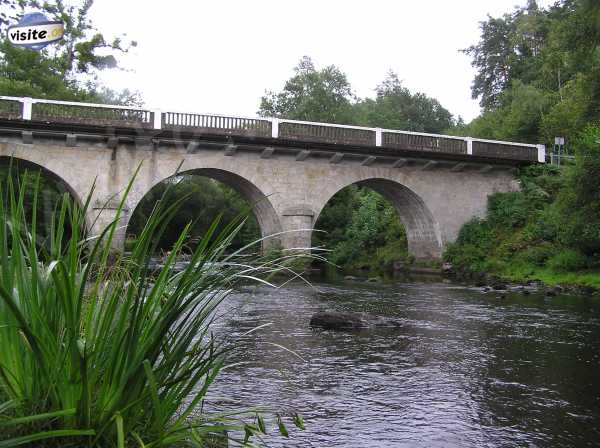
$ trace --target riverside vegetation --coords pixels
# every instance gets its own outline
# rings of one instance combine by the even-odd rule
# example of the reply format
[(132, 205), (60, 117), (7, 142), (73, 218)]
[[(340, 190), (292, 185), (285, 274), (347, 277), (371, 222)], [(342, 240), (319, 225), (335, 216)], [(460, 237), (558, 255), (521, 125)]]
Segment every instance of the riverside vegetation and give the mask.
[[(565, 136), (567, 153), (578, 157), (574, 167), (524, 170), (519, 174), (524, 186), (522, 193), (491, 196), (488, 218), (469, 223), (444, 257), (460, 271), (478, 272), (483, 271), (516, 280), (536, 278), (552, 283), (559, 282), (597, 284), (597, 238), (592, 230), (600, 214), (593, 191), (595, 171), (590, 165), (598, 152), (594, 137), (600, 118), (600, 5), (595, 0), (561, 0), (546, 8), (540, 8), (534, 0), (528, 0), (525, 5), (498, 17), (489, 17), (482, 23), (480, 41), (463, 51), (471, 57), (476, 73), (472, 87), (473, 97), (480, 99), (482, 114), (469, 123), (455, 117), (434, 98), (407, 90), (396, 73), (390, 72), (376, 89), (374, 98), (357, 98), (345, 73), (333, 65), (318, 69), (310, 58), (304, 56), (281, 90), (267, 92), (261, 100), (258, 114), (293, 119), (332, 122), (546, 144), (549, 150), (555, 136)], [(0, 48), (0, 85), (5, 93), (53, 98), (119, 102), (133, 105), (141, 99), (130, 92), (115, 93), (102, 88), (94, 77), (97, 72), (117, 65), (117, 56), (130, 47), (121, 39), (111, 42), (100, 34), (89, 40), (86, 33), (90, 25), (87, 15), (91, 2), (86, 2), (82, 8), (69, 11), (40, 6), (50, 16), (65, 14), (73, 18), (73, 27), (67, 29), (68, 46), (38, 53), (6, 45), (4, 36)], [(390, 271), (395, 261), (410, 263), (405, 231), (393, 206), (377, 193), (362, 187), (352, 186), (338, 193), (322, 212), (315, 227), (327, 232), (315, 234), (314, 246), (324, 246), (330, 250), (329, 259), (345, 270)], [(182, 216), (191, 217), (194, 209), (225, 210), (228, 217), (242, 206), (243, 200), (225, 187), (184, 176), (176, 190), (196, 192), (182, 208)], [(135, 211), (130, 233), (139, 232), (139, 224), (151, 208), (158, 191), (148, 197), (141, 209)], [(234, 246), (250, 241), (258, 235), (256, 223), (249, 220)], [(161, 248), (165, 249), (175, 241), (184, 221), (180, 221), (166, 232)], [(196, 221), (191, 231), (198, 240), (208, 226), (209, 219)], [(544, 220), (536, 225), (539, 232), (531, 234), (534, 219)], [(497, 216), (512, 213), (516, 216), (502, 220)], [(37, 2), (19, 2), (36, 9)], [(584, 232), (582, 222), (590, 222)], [(490, 239), (496, 239), (491, 251)]]
[(445, 256), (460, 270), (475, 272), (485, 271), (513, 280), (538, 279), (551, 284), (559, 283), (578, 284), (600, 287), (600, 97), (600, 3), (592, 0), (564, 0), (542, 10), (533, 0), (509, 14), (482, 22), (481, 42), (465, 50), (472, 57), (477, 73), (473, 83), (473, 95), (480, 99), (484, 112), (469, 124), (454, 127), (451, 132), (459, 135), (545, 143), (550, 150), (555, 136), (566, 137), (567, 153), (575, 157), (575, 161), (559, 169), (551, 166), (528, 168), (520, 172), (522, 192), (492, 195), (489, 200), (488, 213), (485, 219), (472, 221), (463, 228), (456, 243), (450, 247)]
[(463, 274), (490, 273), (513, 281), (540, 280), (548, 284), (576, 284), (600, 288), (600, 190), (598, 181), (600, 174), (600, 126), (592, 125), (587, 128), (576, 142), (576, 163), (564, 169), (549, 165), (528, 167), (520, 170), (521, 192), (496, 193), (489, 198), (487, 216), (483, 219), (473, 219), (462, 228), (456, 242), (450, 245), (444, 256)]
[[(246, 443), (266, 432), (265, 419), (256, 411), (204, 412), (203, 406), (206, 393), (221, 370), (226, 367), (226, 355), (235, 345), (213, 339), (211, 326), (220, 303), (238, 284), (258, 281), (267, 285), (269, 276), (288, 270), (287, 264), (296, 258), (293, 254), (276, 260), (238, 258), (249, 246), (232, 252), (227, 250), (244, 223), (244, 216), (234, 219), (217, 234), (219, 219), (215, 220), (192, 252), (189, 264), (181, 271), (175, 269), (175, 263), (189, 238), (190, 225), (184, 227), (159, 270), (150, 269), (152, 259), (164, 231), (178, 211), (184, 196), (175, 201), (165, 201), (168, 191), (152, 211), (128, 255), (111, 254), (111, 244), (128, 190), (123, 194), (115, 219), (98, 238), (88, 239), (84, 231), (90, 200), (80, 207), (65, 193), (57, 204), (50, 226), (38, 228), (39, 180), (25, 173), (17, 185), (10, 174), (0, 185), (0, 338), (0, 447), (26, 446), (95, 447), (207, 447), (219, 440)], [(282, 434), (289, 434), (280, 416), (275, 420)], [(24, 204), (26, 196), (32, 197), (33, 205), (26, 213)], [(292, 421), (302, 429), (302, 418), (296, 415)]]

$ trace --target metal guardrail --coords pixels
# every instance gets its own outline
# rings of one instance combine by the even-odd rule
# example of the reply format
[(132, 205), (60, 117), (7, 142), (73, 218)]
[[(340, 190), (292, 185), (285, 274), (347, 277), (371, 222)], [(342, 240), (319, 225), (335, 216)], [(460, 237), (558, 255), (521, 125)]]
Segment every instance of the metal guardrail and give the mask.
[(191, 128), (200, 132), (214, 134), (251, 136), (260, 137), (271, 137), (272, 133), (272, 125), (269, 120), (237, 117), (211, 115), (173, 112), (164, 112), (162, 115), (162, 129), (178, 129)]
[(508, 158), (518, 160), (536, 160), (538, 156), (538, 148), (535, 146), (529, 146), (523, 147), (522, 145), (508, 144), (504, 144), (501, 146), (492, 141), (473, 140), (473, 155), (485, 157)]
[(290, 140), (320, 143), (360, 145), (371, 146), (376, 146), (376, 134), (374, 130), (367, 128), (363, 128), (296, 121), (284, 120), (280, 120), (278, 138)]
[(383, 132), (383, 146), (388, 147), (410, 149), (414, 150), (458, 154), (468, 154), (469, 148), (466, 138), (435, 135), (389, 131)]
[(112, 105), (0, 96), (0, 119), (38, 121), (120, 127), (140, 127), (146, 129), (184, 130), (214, 135), (273, 138), (290, 141), (331, 144), (369, 146), (392, 151), (400, 149), (422, 152), (471, 155), (480, 157), (545, 163), (545, 146), (529, 144), (414, 132), (272, 118), (241, 117), (168, 111)]
[(22, 118), (22, 104), (18, 100), (0, 99), (0, 117), (10, 119), (18, 119)]

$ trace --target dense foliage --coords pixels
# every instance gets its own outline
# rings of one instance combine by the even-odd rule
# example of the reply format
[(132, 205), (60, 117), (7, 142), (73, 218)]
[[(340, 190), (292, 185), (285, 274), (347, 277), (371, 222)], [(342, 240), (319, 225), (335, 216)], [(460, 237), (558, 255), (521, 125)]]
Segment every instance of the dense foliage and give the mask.
[(590, 0), (563, 0), (546, 9), (540, 9), (534, 1), (500, 18), (490, 18), (482, 24), (481, 42), (465, 50), (471, 55), (478, 72), (473, 84), (473, 97), (479, 97), (484, 108), (483, 114), (467, 125), (456, 128), (452, 131), (480, 137), (548, 143), (550, 148), (555, 136), (565, 136), (570, 153), (575, 155), (575, 163), (561, 169), (554, 167), (533, 167), (521, 171), (522, 192), (496, 194), (490, 197), (486, 219), (472, 221), (463, 227), (456, 243), (445, 254), (459, 269), (491, 272), (515, 279), (538, 278), (551, 283), (559, 282), (582, 283), (600, 286), (600, 124), (600, 3)]
[(489, 199), (486, 219), (475, 219), (463, 226), (456, 243), (450, 246), (445, 255), (446, 259), (454, 264), (456, 268), (477, 272), (489, 272), (515, 280), (540, 279), (549, 283), (580, 283), (600, 287), (600, 191), (597, 180), (600, 173), (600, 126), (590, 126), (576, 143), (576, 163), (562, 170), (554, 166), (535, 166), (522, 169), (519, 174), (522, 190), (517, 192), (493, 194)]
[[(216, 217), (220, 216), (221, 220), (216, 232), (217, 235), (226, 224), (236, 219), (238, 215), (251, 207), (236, 191), (224, 184), (205, 177), (189, 174), (182, 174), (160, 183), (149, 191), (138, 205), (131, 216), (127, 232), (133, 237), (141, 234), (144, 227), (155, 206), (161, 198), (168, 203), (184, 198), (178, 213), (171, 221), (168, 231), (163, 233), (158, 244), (158, 249), (165, 252), (171, 249), (176, 242), (181, 232), (189, 225), (188, 231), (193, 237), (188, 243), (186, 250), (192, 249), (200, 238), (207, 233)], [(230, 249), (237, 249), (261, 237), (260, 230), (254, 216), (250, 215), (243, 226), (236, 234), (230, 245)]]
[(490, 18), (481, 24), (482, 35), (479, 42), (464, 51), (472, 56), (473, 66), (478, 70), (472, 86), (473, 98), (479, 98), (485, 112), (466, 126), (453, 132), (479, 137), (552, 144), (555, 136), (564, 136), (570, 144), (588, 123), (600, 119), (600, 25), (600, 4), (595, 0), (562, 0), (546, 9), (539, 8), (535, 0), (529, 0), (527, 5), (499, 18)]
[[(37, 221), (36, 225), (38, 245), (45, 247), (49, 246), (49, 237), (51, 233), (51, 228), (53, 223), (52, 218), (53, 214), (60, 206), (63, 196), (69, 193), (65, 185), (58, 180), (45, 176), (40, 176), (38, 184), (39, 188), (39, 194), (30, 188), (24, 191), (23, 211), (26, 218), (30, 220), (35, 213)], [(23, 181), (24, 176), (39, 172), (36, 167), (19, 160), (12, 160), (7, 157), (0, 157), (0, 184), (6, 184), (10, 177), (18, 194), (20, 193), (19, 188)], [(65, 235), (70, 235), (70, 224), (65, 222)]]
[(407, 249), (407, 243), (405, 230), (395, 209), (387, 200), (375, 191), (355, 186), (350, 186), (337, 193), (330, 201), (317, 220), (315, 228), (320, 230), (313, 233), (313, 246), (322, 247), (331, 251), (327, 256), (329, 261), (352, 271), (364, 269), (382, 272), (392, 270), (394, 261), (410, 261)]
[(415, 131), (438, 133), (455, 125), (452, 114), (440, 105), (438, 101), (429, 97), (422, 93), (412, 93), (403, 86), (396, 73), (390, 72), (381, 84), (375, 88), (377, 97), (361, 99), (356, 97), (346, 76), (338, 67), (330, 66), (318, 70), (310, 58), (305, 55), (294, 70), (295, 75), (286, 82), (281, 92), (276, 93), (269, 91), (261, 100), (259, 115), (301, 120), (343, 124), (349, 124)]
[[(137, 44), (133, 41), (128, 43), (123, 35), (110, 40), (95, 28), (89, 17), (89, 11), (93, 4), (93, 0), (80, 1), (74, 4), (62, 2), (51, 3), (34, 0), (5, 0), (0, 2), (0, 94), (11, 96), (25, 96), (63, 100), (113, 103), (134, 105), (142, 102), (139, 94), (129, 91), (115, 92), (99, 84), (97, 76), (99, 71), (118, 67), (117, 57)], [(40, 11), (51, 20), (59, 20), (65, 22), (65, 35), (59, 44), (49, 46), (40, 51), (15, 47), (9, 43), (5, 33), (7, 25), (17, 20), (27, 10)]]

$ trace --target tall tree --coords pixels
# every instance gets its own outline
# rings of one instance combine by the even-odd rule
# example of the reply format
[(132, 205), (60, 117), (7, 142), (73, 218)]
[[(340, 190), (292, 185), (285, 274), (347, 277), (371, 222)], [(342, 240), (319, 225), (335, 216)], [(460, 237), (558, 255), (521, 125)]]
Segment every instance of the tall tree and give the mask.
[(94, 0), (82, 0), (77, 4), (66, 4), (62, 1), (51, 3), (34, 0), (8, 1), (0, 3), (1, 18), (0, 29), (4, 37), (4, 29), (9, 20), (17, 20), (26, 10), (43, 12), (49, 19), (62, 21), (65, 25), (65, 34), (63, 40), (40, 51), (14, 47), (5, 37), (0, 38), (0, 91), (4, 94), (20, 96), (24, 95), (56, 99), (105, 101), (116, 100), (122, 103), (135, 104), (140, 102), (139, 95), (127, 91), (116, 93), (102, 87), (98, 82), (98, 73), (103, 70), (117, 67), (117, 56), (127, 52), (132, 47), (136, 45), (135, 41), (125, 42), (123, 35), (110, 40), (95, 28), (88, 16)]
[(421, 132), (441, 133), (454, 125), (452, 114), (435, 99), (429, 97), (422, 93), (413, 94), (403, 86), (397, 74), (391, 71), (386, 78), (376, 89), (376, 98), (361, 101), (355, 106), (357, 113), (356, 121), (364, 125)]
[(488, 110), (498, 105), (498, 96), (508, 85), (511, 79), (512, 66), (515, 58), (510, 36), (514, 29), (514, 24), (510, 15), (505, 15), (499, 18), (493, 18), (489, 15), (487, 21), (481, 23), (481, 35), (480, 42), (476, 45), (471, 46), (463, 51), (472, 57), (472, 65), (478, 70), (472, 84), (472, 95), (474, 99), (480, 98), (480, 105)]
[(259, 112), (260, 116), (271, 116), (283, 118), (334, 123), (352, 123), (352, 104), (355, 98), (345, 74), (333, 65), (317, 70), (309, 56), (304, 56), (294, 70), (294, 76), (286, 82), (282, 91), (278, 93), (269, 91), (262, 97)]
[(562, 0), (546, 9), (539, 8), (534, 0), (530, 0), (527, 5), (499, 18), (490, 18), (481, 24), (482, 33), (479, 43), (463, 50), (472, 56), (472, 64), (477, 70), (472, 87), (473, 98), (479, 98), (485, 112), (460, 132), (486, 138), (512, 139), (551, 143), (555, 136), (564, 136), (570, 141), (583, 129), (586, 123), (600, 118), (600, 3), (596, 0)]
[(600, 188), (598, 188), (598, 180), (600, 176), (600, 125), (588, 125), (576, 143), (576, 165), (570, 167), (566, 177), (567, 185), (561, 190), (558, 203), (561, 211), (561, 237), (566, 244), (577, 249), (583, 253), (600, 261)]

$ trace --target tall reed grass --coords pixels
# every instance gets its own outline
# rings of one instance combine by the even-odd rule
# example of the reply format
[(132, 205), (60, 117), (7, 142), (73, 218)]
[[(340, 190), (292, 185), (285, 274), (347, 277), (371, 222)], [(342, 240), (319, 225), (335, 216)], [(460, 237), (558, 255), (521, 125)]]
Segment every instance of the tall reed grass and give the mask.
[[(192, 252), (190, 263), (181, 271), (174, 270), (175, 262), (188, 240), (188, 227), (183, 231), (160, 269), (153, 272), (150, 262), (159, 240), (184, 198), (169, 204), (161, 203), (156, 207), (128, 255), (113, 255), (111, 247), (131, 184), (124, 193), (114, 221), (96, 238), (88, 238), (85, 232), (91, 194), (85, 204), (78, 206), (66, 194), (56, 209), (50, 232), (43, 239), (38, 233), (35, 203), (29, 217), (24, 212), (25, 192), (33, 188), (35, 202), (39, 196), (39, 178), (26, 174), (16, 185), (10, 176), (0, 187), (0, 369), (0, 448), (16, 446), (79, 447), (139, 447), (212, 446), (209, 441), (240, 431), (246, 436), (239, 443), (250, 443), (266, 431), (263, 418), (258, 416), (242, 421), (237, 413), (207, 415), (199, 411), (209, 389), (224, 365), (228, 348), (213, 339), (210, 331), (216, 308), (239, 282), (267, 282), (268, 275), (287, 270), (287, 264), (294, 256), (240, 263), (236, 257), (242, 249), (232, 254), (226, 254), (229, 244), (244, 223), (243, 217), (228, 224), (225, 231), (216, 236), (217, 220)], [(287, 434), (286, 426), (278, 419), (280, 432)], [(302, 420), (295, 417), (296, 426), (302, 426)]]

